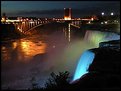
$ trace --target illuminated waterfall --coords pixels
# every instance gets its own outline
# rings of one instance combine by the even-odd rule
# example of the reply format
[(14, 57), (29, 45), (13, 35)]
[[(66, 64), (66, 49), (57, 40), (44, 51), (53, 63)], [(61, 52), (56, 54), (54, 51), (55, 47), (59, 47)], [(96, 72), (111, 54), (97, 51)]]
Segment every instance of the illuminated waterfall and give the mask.
[(81, 56), (77, 65), (77, 66), (74, 76), (73, 81), (77, 80), (78, 79), (83, 75), (87, 73), (88, 73), (88, 69), (91, 63), (92, 63), (95, 56), (96, 55), (92, 52), (88, 50), (89, 51), (85, 51)]

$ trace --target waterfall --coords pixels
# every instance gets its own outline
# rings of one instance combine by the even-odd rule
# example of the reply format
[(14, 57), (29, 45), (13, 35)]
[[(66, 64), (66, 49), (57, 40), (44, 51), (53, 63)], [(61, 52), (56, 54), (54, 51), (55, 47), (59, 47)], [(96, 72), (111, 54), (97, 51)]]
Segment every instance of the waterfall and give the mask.
[(95, 56), (96, 55), (92, 52), (88, 50), (84, 52), (81, 56), (78, 62), (76, 70), (74, 76), (73, 81), (77, 80), (78, 79), (85, 74), (88, 73), (88, 69), (91, 63), (92, 63)]

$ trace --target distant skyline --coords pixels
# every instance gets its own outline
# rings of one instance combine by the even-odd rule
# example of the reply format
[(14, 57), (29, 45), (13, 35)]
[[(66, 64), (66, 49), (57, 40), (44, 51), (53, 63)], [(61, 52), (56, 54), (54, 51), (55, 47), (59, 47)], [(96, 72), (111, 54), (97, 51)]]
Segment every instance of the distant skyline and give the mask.
[(7, 16), (14, 16), (12, 17), (16, 16), (31, 17), (47, 17), (51, 18), (53, 17), (57, 18), (55, 17), (63, 18), (64, 12), (64, 8), (72, 8), (72, 17), (80, 17), (90, 15), (101, 14), (101, 12), (104, 12), (106, 14), (111, 14), (109, 13), (114, 12), (114, 14), (120, 14), (120, 1), (1, 1), (1, 16), (4, 13), (6, 13)]

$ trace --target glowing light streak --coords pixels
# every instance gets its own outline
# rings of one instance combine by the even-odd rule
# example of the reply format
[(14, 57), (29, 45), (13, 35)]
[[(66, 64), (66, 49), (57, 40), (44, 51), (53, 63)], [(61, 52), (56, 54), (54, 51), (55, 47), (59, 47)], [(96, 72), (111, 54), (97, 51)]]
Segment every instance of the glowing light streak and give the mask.
[(90, 21), (92, 19), (82, 19), (80, 20)]
[(68, 40), (70, 43), (70, 36), (71, 38), (70, 31), (70, 25), (69, 23), (68, 30), (69, 34), (68, 35)]
[(6, 22), (20, 22), (20, 20), (6, 20)]

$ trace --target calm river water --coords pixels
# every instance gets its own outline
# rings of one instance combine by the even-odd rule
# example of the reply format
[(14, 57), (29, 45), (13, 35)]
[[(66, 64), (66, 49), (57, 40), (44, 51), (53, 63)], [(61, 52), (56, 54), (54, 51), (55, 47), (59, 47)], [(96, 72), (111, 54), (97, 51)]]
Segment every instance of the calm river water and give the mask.
[(47, 79), (50, 75), (51, 71), (56, 73), (65, 71), (69, 71), (70, 72), (70, 76), (73, 77), (74, 72), (79, 59), (81, 55), (85, 50), (93, 48), (98, 47), (99, 43), (99, 42), (111, 40), (115, 40), (120, 39), (120, 36), (116, 34), (109, 32), (92, 31), (90, 30), (82, 31), (71, 27), (70, 25), (66, 26), (60, 26), (52, 26), (39, 27), (34, 30), (38, 32), (38, 34), (19, 39), (6, 41), (2, 41), (1, 50), (1, 64), (2, 68), (1, 73), (2, 89), (8, 88), (13, 89), (22, 89), (31, 88), (31, 86), (32, 86), (30, 81), (32, 77), (36, 78), (38, 84), (43, 87)]

